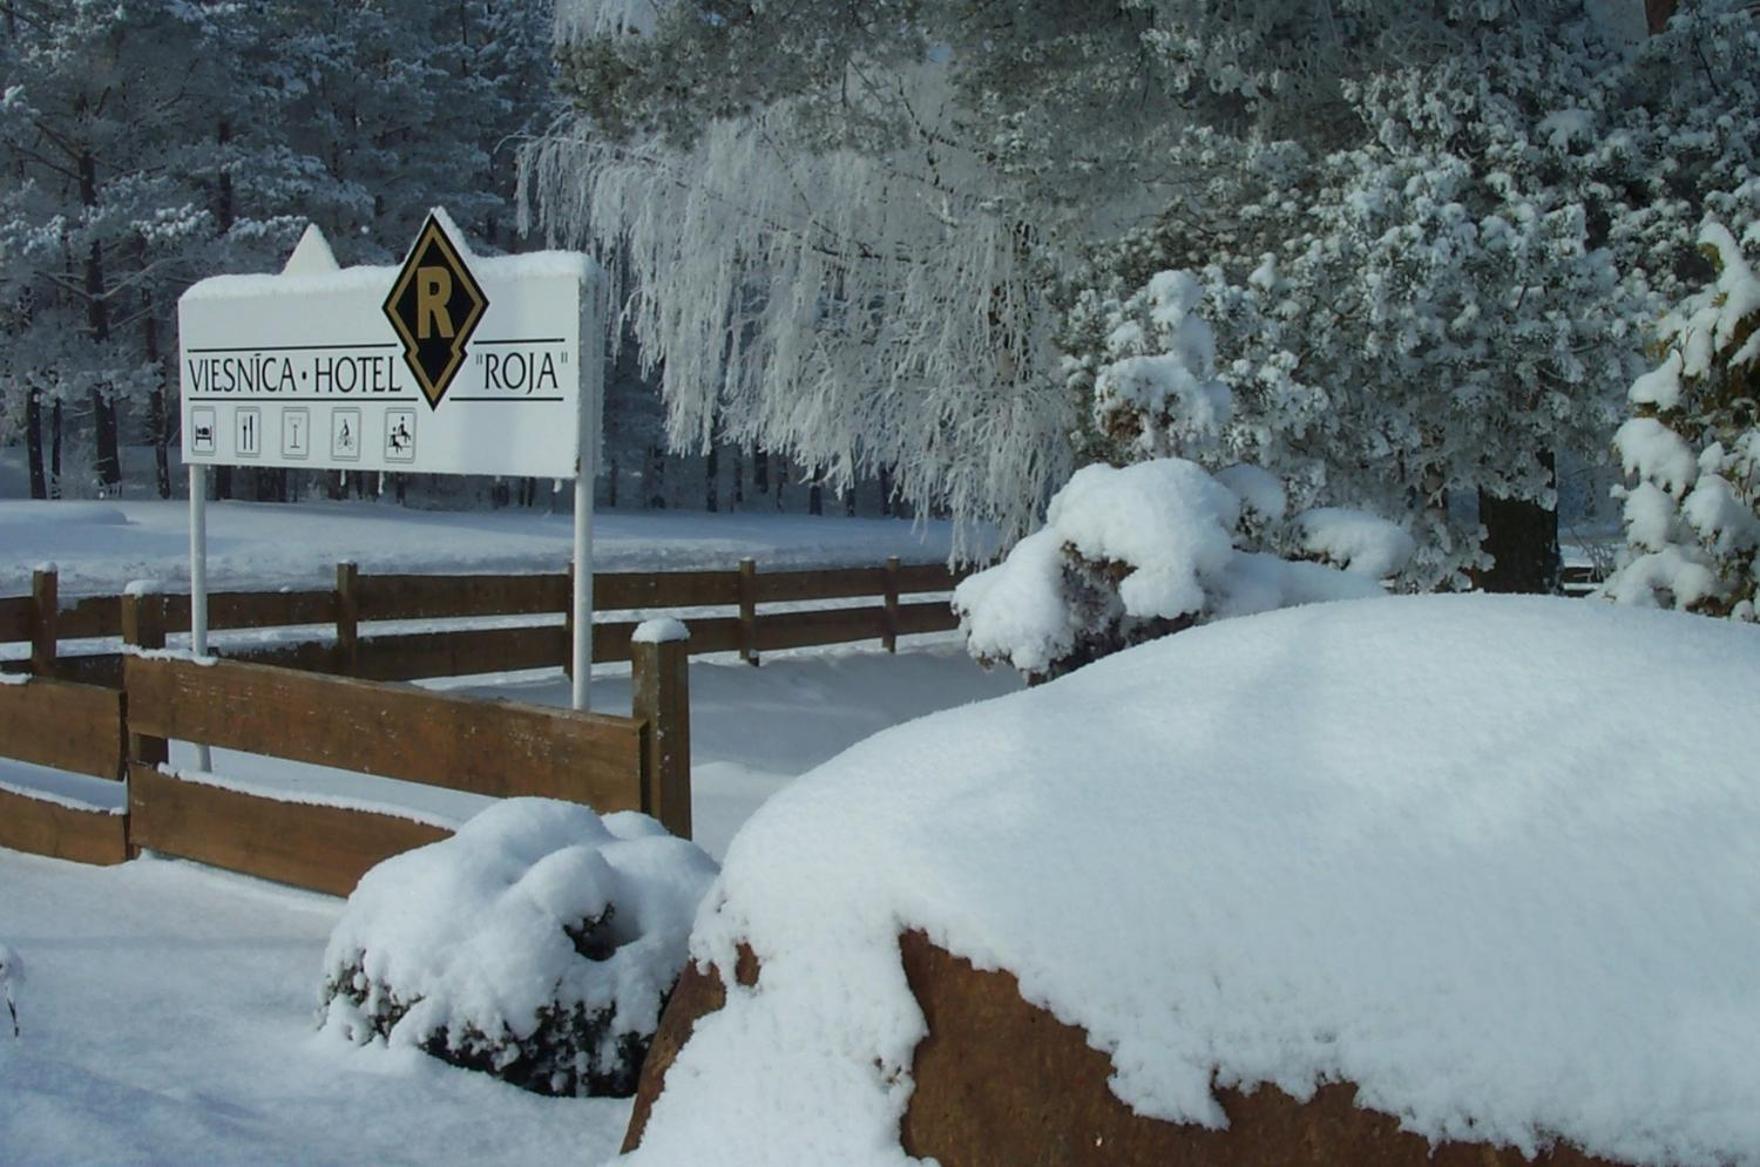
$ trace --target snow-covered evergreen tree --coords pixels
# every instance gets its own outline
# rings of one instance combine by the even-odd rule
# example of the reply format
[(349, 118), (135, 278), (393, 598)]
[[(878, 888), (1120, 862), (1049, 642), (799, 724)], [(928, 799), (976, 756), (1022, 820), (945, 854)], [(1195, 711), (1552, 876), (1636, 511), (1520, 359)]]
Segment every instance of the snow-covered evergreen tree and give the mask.
[(1130, 465), (1086, 465), (1052, 498), (1042, 528), (1018, 542), (1002, 563), (964, 580), (953, 598), (973, 656), (987, 664), (1005, 660), (1036, 684), (1125, 648), (1213, 620), (1317, 601), (1381, 595), (1381, 581), (1400, 571), (1415, 549), (1411, 536), (1395, 523), (1350, 508), (1311, 508), (1291, 517), (1284, 483), (1260, 466), (1240, 462), (1212, 473), (1180, 453), (1216, 453), (1232, 412), (1231, 391), (1214, 374), (1215, 336), (1197, 310), (1204, 288), (1187, 272), (1163, 272), (1153, 277), (1109, 338), (1115, 355), (1095, 376), (1094, 423)]
[(157, 448), (159, 492), (170, 491), (167, 445), (174, 439), (175, 298), (191, 281), (216, 271), (269, 271), (280, 263), (308, 217), (325, 227), (345, 263), (398, 254), (431, 205), (446, 204), (480, 245), (511, 246), (517, 142), (550, 119), (550, 14), (546, 3), (468, 0), (438, 6), (411, 0), (272, 0), (264, 4), (3, 0), (0, 11), (0, 363), (0, 441), (19, 433), (28, 447), (33, 494), (113, 492), (121, 480), (120, 445), (145, 438)]
[(1457, 54), (1429, 65), (1382, 71), (1343, 86), (1343, 99), (1362, 128), (1355, 145), (1320, 156), (1299, 143), (1194, 130), (1175, 155), (1202, 182), (1153, 229), (1097, 255), (1096, 268), (1117, 275), (1077, 301), (1066, 342), (1076, 355), (1071, 387), (1092, 393), (1096, 364), (1112, 358), (1113, 323), (1144, 269), (1172, 259), (1204, 267), (1223, 371), (1238, 401), (1227, 452), (1275, 468), (1303, 500), (1321, 494), (1405, 519), (1421, 535), (1411, 583), (1432, 587), (1487, 564), (1475, 525), (1464, 519), (1459, 501), (1477, 496), (1479, 518), (1490, 526), (1553, 503), (1552, 451), (1596, 450), (1611, 428), (1615, 387), (1629, 379), (1637, 348), (1632, 324), (1649, 302), (1627, 282), (1603, 240), (1605, 167), (1589, 155), (1596, 115), (1571, 105), (1590, 91), (1597, 69), (1618, 66), (1617, 51), (1584, 22), (1560, 28), (1514, 19), (1463, 40)]
[[(46, 413), (54, 464), (60, 462), (64, 416), (90, 441), (90, 481), (54, 484), (80, 493), (115, 490), (121, 481), (120, 432), (132, 409), (152, 408), (157, 419), (164, 417), (158, 356), (170, 345), (160, 327), (164, 289), (189, 276), (188, 249), (212, 232), (197, 176), (203, 169), (200, 144), (191, 130), (197, 96), (226, 63), (209, 50), (226, 10), (163, 0), (120, 5), (89, 0), (9, 0), (0, 14), (5, 26), (4, 93), (0, 100), (0, 253), (6, 256), (0, 296), (8, 305), (9, 396), (23, 397), (26, 434), (41, 452)], [(187, 68), (166, 69), (166, 61), (186, 61)]]
[(1727, 201), (1739, 217), (1706, 220), (1698, 239), (1717, 268), (1714, 280), (1685, 298), (1661, 323), (1661, 363), (1632, 383), (1629, 395), (1634, 415), (1621, 426), (1614, 441), (1631, 484), (1622, 490), (1628, 551), (1601, 593), (1621, 603), (1676, 608), (1754, 621), (1760, 578), (1755, 555), (1760, 548), (1760, 275), (1760, 182), (1744, 183)]

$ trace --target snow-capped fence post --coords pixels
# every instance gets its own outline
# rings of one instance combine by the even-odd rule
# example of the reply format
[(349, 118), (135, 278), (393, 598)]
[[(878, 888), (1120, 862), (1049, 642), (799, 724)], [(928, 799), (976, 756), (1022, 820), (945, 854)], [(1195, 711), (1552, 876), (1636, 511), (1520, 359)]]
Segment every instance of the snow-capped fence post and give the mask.
[(899, 628), (899, 585), (900, 559), (896, 556), (892, 556), (887, 559), (884, 570), (884, 583), (885, 631), (883, 637), (883, 646), (888, 653), (896, 653)]
[(359, 671), (359, 619), (360, 609), (358, 564), (344, 561), (336, 564), (336, 671), (345, 676), (356, 676)]
[(757, 641), (756, 601), (757, 593), (757, 569), (755, 559), (744, 558), (740, 561), (738, 586), (741, 642), (741, 660), (754, 667), (760, 663)]
[(642, 809), (680, 838), (691, 838), (692, 825), (690, 773), (690, 713), (688, 687), (689, 632), (683, 623), (673, 619), (648, 620), (633, 632), (631, 643), (633, 717), (646, 723), (642, 777)]
[(39, 677), (51, 677), (55, 671), (57, 654), (58, 594), (58, 570), (52, 565), (45, 565), (33, 570), (32, 583), (31, 651), (30, 658), (32, 673)]

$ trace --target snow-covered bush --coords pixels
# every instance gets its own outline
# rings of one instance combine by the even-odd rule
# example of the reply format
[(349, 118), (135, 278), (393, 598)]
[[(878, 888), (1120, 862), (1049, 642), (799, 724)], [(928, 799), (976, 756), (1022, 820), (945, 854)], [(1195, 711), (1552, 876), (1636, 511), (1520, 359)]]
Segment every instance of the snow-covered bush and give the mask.
[[(1275, 479), (1256, 467), (1240, 466), (1215, 477), (1187, 459), (1163, 458), (1119, 468), (1096, 464), (1081, 469), (1050, 503), (1045, 527), (1018, 543), (1002, 563), (962, 581), (953, 598), (972, 654), (984, 663), (1007, 662), (1034, 682), (1052, 679), (1111, 653), (1215, 619), (1328, 600), (1365, 598), (1384, 594), (1379, 579), (1401, 568), (1413, 550), (1412, 538), (1396, 525), (1360, 512), (1332, 509), (1311, 510), (1282, 525), (1282, 492)], [(1300, 559), (1286, 559), (1246, 535), (1254, 518), (1285, 531)]]
[[(1760, 376), (1760, 282), (1749, 254), (1760, 239), (1760, 220), (1751, 215), (1740, 233), (1716, 219), (1707, 220), (1698, 239), (1718, 270), (1713, 281), (1684, 300), (1659, 326), (1664, 352), (1661, 364), (1635, 381), (1628, 395), (1635, 414), (1618, 431), (1614, 442), (1632, 484), (1615, 492), (1623, 498), (1627, 551), (1602, 593), (1618, 602), (1683, 609), (1747, 620), (1756, 620), (1757, 552), (1760, 546)], [(1737, 195), (1750, 212), (1760, 198), (1760, 184), (1748, 183)]]
[(1288, 518), (1288, 491), (1277, 477), (1256, 464), (1236, 463), (1212, 473), (1190, 457), (1215, 456), (1233, 413), (1233, 394), (1215, 370), (1215, 333), (1198, 312), (1205, 286), (1188, 271), (1163, 271), (1112, 313), (1103, 348), (1109, 358), (1092, 376), (1093, 453), (1134, 464), (1117, 467), (1097, 462), (1078, 471), (1050, 502), (1044, 528), (1020, 541), (1002, 564), (964, 580), (954, 598), (971, 653), (986, 664), (1005, 660), (1033, 682), (1051, 679), (1113, 652), (1214, 619), (1330, 599), (1381, 595), (1379, 580), (1401, 571), (1415, 550), (1413, 538), (1398, 525), (1359, 511), (1318, 507)]
[(715, 862), (689, 841), (673, 838), (650, 817), (627, 812), (600, 817), (582, 805), (546, 799), (511, 799), (480, 813), (449, 839), (388, 859), (363, 876), (331, 938), (324, 959), (320, 1025), (359, 1044), (378, 1038), (396, 1046), (412, 1046), (449, 1063), (486, 1072), (528, 1090), (552, 1095), (626, 1095), (632, 1092), (666, 999), (685, 963), (687, 939), (698, 903), (717, 872)]

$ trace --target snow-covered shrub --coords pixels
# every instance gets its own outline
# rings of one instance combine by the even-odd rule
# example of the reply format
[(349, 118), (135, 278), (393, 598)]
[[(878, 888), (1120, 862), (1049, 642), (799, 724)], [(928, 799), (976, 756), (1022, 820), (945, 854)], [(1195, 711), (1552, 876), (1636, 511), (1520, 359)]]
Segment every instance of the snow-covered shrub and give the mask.
[[(1379, 578), (1398, 570), (1412, 551), (1412, 538), (1396, 525), (1360, 512), (1332, 509), (1309, 511), (1282, 525), (1282, 490), (1266, 472), (1246, 465), (1214, 477), (1192, 461), (1163, 458), (1121, 468), (1095, 464), (1081, 469), (1050, 503), (1045, 527), (1018, 543), (1002, 563), (963, 581), (953, 597), (972, 655), (986, 663), (1005, 661), (1035, 682), (1054, 678), (1112, 653), (1207, 621), (1325, 600), (1363, 598), (1384, 594)], [(1256, 518), (1295, 537), (1297, 552), (1323, 562), (1289, 559), (1265, 549), (1270, 540), (1248, 538), (1245, 520)]]
[[(1623, 603), (1676, 608), (1747, 620), (1756, 620), (1757, 552), (1760, 546), (1760, 375), (1760, 281), (1744, 248), (1760, 243), (1760, 220), (1751, 219), (1740, 234), (1713, 218), (1703, 226), (1698, 240), (1718, 270), (1713, 281), (1685, 299), (1659, 326), (1664, 350), (1661, 364), (1635, 381), (1628, 395), (1634, 414), (1616, 433), (1615, 444), (1631, 484), (1615, 491), (1623, 499), (1627, 548), (1618, 569), (1602, 588), (1603, 595)], [(1750, 210), (1760, 198), (1760, 184), (1749, 183), (1738, 195)]]
[(478, 814), (449, 839), (388, 859), (362, 877), (330, 939), (324, 961), (320, 1025), (359, 1044), (378, 1038), (396, 1046), (412, 1046), (452, 1064), (486, 1072), (528, 1090), (551, 1095), (630, 1095), (666, 999), (686, 961), (687, 939), (698, 903), (716, 873), (716, 864), (698, 846), (668, 835), (653, 818), (629, 812), (600, 817), (582, 805), (546, 799), (511, 799)]
[(1216, 618), (1329, 599), (1381, 595), (1379, 580), (1401, 571), (1416, 549), (1412, 537), (1398, 525), (1359, 511), (1318, 507), (1288, 518), (1288, 490), (1276, 475), (1253, 463), (1235, 463), (1212, 473), (1190, 457), (1216, 457), (1233, 414), (1233, 394), (1215, 370), (1216, 335), (1198, 312), (1205, 286), (1188, 271), (1162, 271), (1106, 315), (1105, 362), (1092, 371), (1092, 453), (1127, 465), (1094, 464), (1080, 469), (1050, 502), (1044, 528), (1020, 541), (1002, 564), (964, 580), (954, 598), (971, 653), (986, 664), (1004, 660), (1035, 682), (1054, 678), (1110, 653)]

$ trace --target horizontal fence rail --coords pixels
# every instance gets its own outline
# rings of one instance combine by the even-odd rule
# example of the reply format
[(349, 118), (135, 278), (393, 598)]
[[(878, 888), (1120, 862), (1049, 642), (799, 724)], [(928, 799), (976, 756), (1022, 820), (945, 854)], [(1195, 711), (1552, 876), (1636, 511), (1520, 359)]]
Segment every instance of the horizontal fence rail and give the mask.
[[(234, 660), (381, 682), (570, 666), (570, 574), (460, 575), (369, 574), (343, 562), (332, 590), (216, 592), (209, 596), (209, 628), (219, 631), (288, 629), (288, 643), (223, 647), (220, 654)], [(959, 625), (947, 601), (906, 598), (951, 590), (966, 575), (938, 564), (903, 564), (892, 558), (884, 566), (763, 572), (748, 558), (736, 570), (596, 573), (593, 590), (597, 613), (688, 611), (691, 653), (737, 652), (752, 665), (767, 651), (874, 640), (893, 650), (900, 636), (950, 631)], [(61, 654), (60, 641), (121, 637), (123, 597), (98, 595), (60, 606), (56, 573), (41, 570), (34, 578), (31, 597), (0, 598), (0, 642), (30, 642), (32, 672), (116, 688), (122, 685), (119, 653)], [(637, 619), (596, 619), (591, 652), (595, 663), (627, 662)], [(375, 632), (372, 626), (395, 621), (458, 620), (549, 616), (551, 622), (504, 627)], [(171, 635), (189, 631), (190, 597), (167, 593), (163, 598), (164, 629)], [(790, 611), (760, 611), (760, 605), (790, 605)], [(871, 597), (871, 605), (848, 604)]]
[[(118, 691), (53, 679), (31, 677), (23, 683), (0, 683), (0, 754), (27, 763), (113, 781), (123, 777), (125, 730), (123, 694)], [(25, 791), (0, 788), (0, 847), (93, 864), (116, 864), (127, 859), (126, 820), (122, 814), (33, 796)]]
[[(125, 596), (122, 629), (135, 652), (124, 661), (129, 743), (128, 837), (131, 847), (152, 849), (274, 880), (345, 895), (365, 872), (383, 859), (448, 834), (445, 828), (392, 813), (239, 789), (208, 776), (167, 770), (170, 739), (496, 797), (551, 797), (581, 802), (601, 812), (648, 811), (674, 833), (689, 838), (688, 703), (668, 686), (681, 672), (658, 645), (637, 657), (638, 698), (632, 718), (468, 698), (405, 686), (224, 660), (196, 660), (164, 653), (165, 605), (160, 595)], [(658, 760), (650, 745), (661, 737), (686, 747)], [(677, 777), (656, 760), (684, 771), (683, 797), (676, 792)], [(662, 723), (666, 714), (688, 719), (683, 730)], [(683, 643), (670, 647), (681, 667)]]

